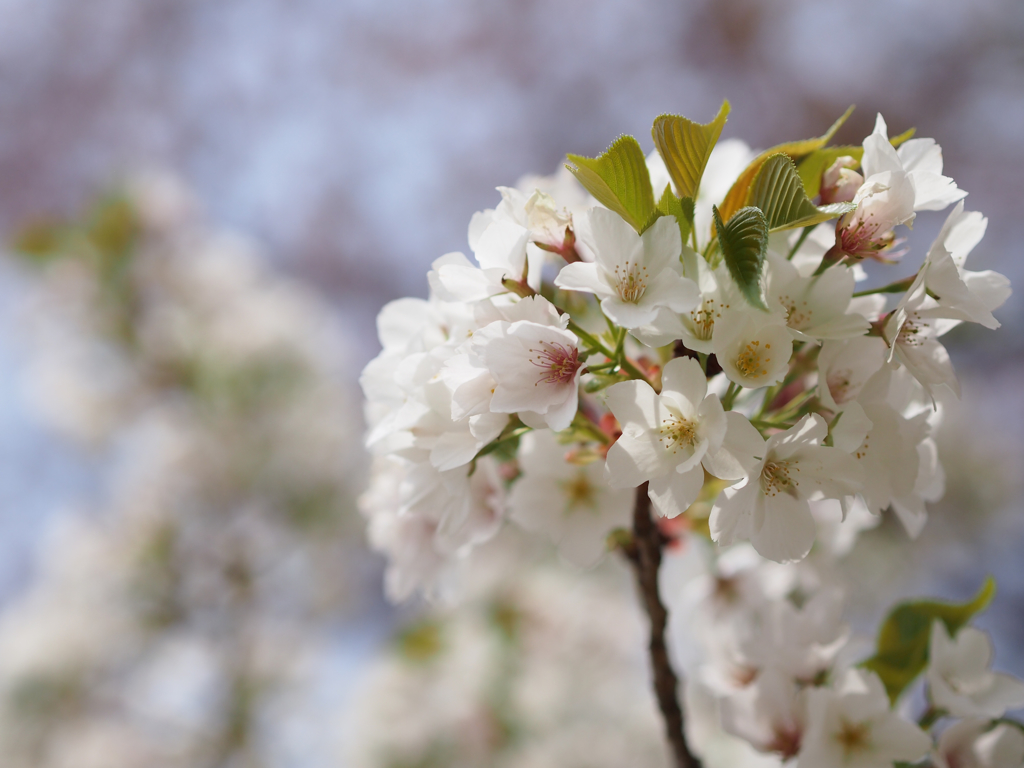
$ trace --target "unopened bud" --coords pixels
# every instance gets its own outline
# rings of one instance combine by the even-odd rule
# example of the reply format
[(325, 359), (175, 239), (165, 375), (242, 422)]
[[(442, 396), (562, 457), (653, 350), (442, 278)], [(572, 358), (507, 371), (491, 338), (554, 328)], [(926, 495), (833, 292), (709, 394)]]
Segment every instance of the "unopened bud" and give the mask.
[(854, 169), (860, 164), (856, 159), (848, 155), (837, 158), (829, 168), (823, 173), (820, 191), (821, 204), (828, 204), (853, 201), (854, 197), (864, 181), (863, 176)]

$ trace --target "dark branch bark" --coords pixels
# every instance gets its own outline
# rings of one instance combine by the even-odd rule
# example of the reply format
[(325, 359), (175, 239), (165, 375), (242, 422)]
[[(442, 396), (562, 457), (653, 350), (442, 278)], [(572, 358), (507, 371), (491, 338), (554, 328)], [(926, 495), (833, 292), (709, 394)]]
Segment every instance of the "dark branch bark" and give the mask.
[(700, 768), (700, 761), (690, 752), (685, 736), (682, 710), (677, 696), (678, 679), (671, 665), (665, 640), (667, 612), (660, 598), (658, 587), (658, 574), (662, 558), (663, 536), (651, 517), (651, 506), (648, 494), (648, 483), (637, 488), (633, 523), (633, 541), (623, 549), (628, 559), (632, 562), (646, 611), (651, 621), (650, 643), (649, 648), (655, 692), (665, 725), (666, 736), (672, 747), (676, 768)]

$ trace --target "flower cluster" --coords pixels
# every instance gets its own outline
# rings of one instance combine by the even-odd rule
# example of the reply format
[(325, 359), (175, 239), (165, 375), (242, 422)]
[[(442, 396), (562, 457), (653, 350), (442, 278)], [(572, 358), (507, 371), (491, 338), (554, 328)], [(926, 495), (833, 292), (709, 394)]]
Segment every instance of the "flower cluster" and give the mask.
[[(431, 589), (450, 563), (495, 533), (505, 517), (552, 536), (571, 559), (587, 564), (599, 556), (604, 535), (624, 521), (629, 498), (618, 491), (647, 483), (657, 513), (670, 519), (684, 513), (710, 483), (722, 490), (710, 516), (711, 537), (721, 545), (748, 540), (762, 556), (784, 563), (805, 558), (816, 538), (809, 502), (832, 499), (840, 515), (859, 499), (876, 515), (891, 507), (914, 537), (926, 518), (925, 503), (942, 495), (943, 475), (932, 438), (945, 392), (959, 393), (958, 381), (940, 336), (964, 321), (999, 327), (991, 313), (1010, 295), (1005, 276), (964, 269), (965, 259), (984, 233), (986, 218), (963, 208), (964, 192), (942, 172), (941, 149), (930, 139), (888, 140), (882, 117), (854, 156), (837, 155), (816, 180), (827, 206), (814, 207), (802, 182), (805, 167), (841, 151), (824, 146), (802, 157), (785, 148), (756, 157), (737, 141), (725, 142), (707, 157), (704, 179), (694, 197), (678, 198), (662, 155), (646, 157), (645, 182), (662, 186), (683, 212), (657, 215), (639, 228), (620, 212), (585, 198), (566, 173), (522, 190), (503, 188), (500, 207), (475, 215), (469, 232), (475, 262), (456, 252), (437, 259), (429, 276), (430, 298), (395, 300), (377, 319), (383, 351), (363, 372), (370, 450), (379, 457), (373, 486), (395, 497), (388, 504), (374, 492), (363, 505), (379, 546), (392, 556), (391, 593), (401, 599), (417, 585)], [(856, 291), (865, 259), (898, 265), (897, 227), (910, 224), (917, 213), (956, 204), (916, 274), (878, 288)], [(737, 230), (748, 217), (758, 225), (753, 248)], [(812, 211), (794, 218), (784, 204)], [(779, 176), (795, 182), (787, 199)], [(755, 205), (727, 208), (736, 196)], [(886, 295), (903, 294), (889, 307)]]
[[(468, 231), (473, 260), (455, 252), (433, 262), (429, 299), (402, 299), (385, 306), (377, 321), (383, 352), (363, 370), (369, 448), (376, 456), (371, 486), (361, 503), (373, 544), (388, 555), (389, 596), (402, 600), (418, 589), (430, 596), (451, 596), (461, 587), (459, 573), (507, 521), (551, 538), (564, 558), (583, 567), (597, 562), (609, 544), (629, 551), (628, 528), (637, 488), (648, 495), (663, 535), (713, 543), (705, 570), (723, 590), (744, 589), (731, 577), (717, 576), (735, 551), (755, 557), (750, 596), (729, 609), (738, 619), (707, 618), (695, 623), (713, 634), (716, 660), (704, 663), (726, 727), (758, 749), (807, 766), (880, 765), (920, 759), (932, 746), (926, 733), (891, 710), (892, 677), (837, 662), (845, 643), (834, 592), (762, 594), (761, 569), (804, 562), (824, 533), (849, 541), (890, 508), (913, 538), (926, 522), (926, 503), (942, 496), (945, 480), (933, 437), (950, 396), (959, 396), (959, 384), (940, 336), (963, 322), (999, 327), (992, 314), (1011, 294), (1005, 276), (965, 269), (966, 258), (983, 236), (987, 219), (964, 208), (965, 192), (943, 173), (941, 148), (931, 139), (911, 139), (912, 131), (891, 139), (881, 115), (861, 147), (829, 146), (842, 119), (823, 136), (755, 154), (737, 139), (718, 143), (728, 105), (706, 126), (669, 114), (654, 122), (655, 151), (646, 157), (634, 139), (623, 136), (597, 159), (570, 155), (566, 173), (504, 189), (498, 208), (475, 215)], [(887, 283), (878, 276), (903, 264), (902, 231), (919, 213), (953, 208), (916, 272)], [(967, 716), (941, 703), (942, 685), (931, 683), (937, 709)], [(992, 739), (986, 725), (970, 733)]]

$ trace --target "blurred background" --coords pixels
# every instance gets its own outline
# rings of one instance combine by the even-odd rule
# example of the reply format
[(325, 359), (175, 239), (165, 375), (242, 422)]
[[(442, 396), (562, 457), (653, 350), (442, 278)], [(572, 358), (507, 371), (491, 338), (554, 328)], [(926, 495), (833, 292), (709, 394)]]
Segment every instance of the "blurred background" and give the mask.
[[(724, 133), (760, 147), (819, 134), (853, 102), (857, 109), (836, 140), (858, 144), (881, 110), (893, 135), (911, 126), (943, 145), (946, 171), (989, 218), (988, 235), (971, 257), (972, 269), (996, 269), (1024, 287), (1024, 6), (1016, 0), (864, 0), (856, 4), (781, 0), (471, 2), (464, 0), (376, 3), (358, 0), (0, 0), (0, 235), (8, 245), (0, 264), (0, 712), (5, 764), (31, 766), (368, 766), (489, 765), (517, 737), (501, 711), (540, 706), (507, 680), (541, 680), (555, 668), (581, 693), (619, 706), (555, 706), (572, 728), (518, 724), (532, 747), (502, 765), (563, 765), (606, 722), (656, 746), (628, 583), (614, 563), (584, 578), (548, 561), (523, 574), (516, 590), (480, 596), (462, 613), (387, 607), (381, 593), (382, 562), (368, 551), (355, 503), (365, 477), (357, 374), (377, 350), (373, 319), (386, 300), (425, 295), (427, 265), (442, 253), (465, 249), (469, 216), (499, 200), (494, 188), (533, 173), (552, 174), (567, 151), (594, 156), (621, 133), (633, 133), (649, 151), (651, 121), (665, 111), (709, 121), (724, 97), (734, 106)], [(1024, 395), (1024, 290), (997, 312), (1002, 330), (957, 329), (947, 339), (964, 391), (940, 442), (950, 488), (914, 547), (889, 521), (862, 538), (852, 622), (870, 628), (890, 600), (913, 593), (963, 599), (994, 571), (1001, 591), (980, 623), (994, 633), (998, 667), (1024, 675)], [(922, 215), (909, 243), (919, 259), (944, 217)], [(621, 687), (586, 694), (598, 663), (621, 670)], [(633, 694), (643, 716), (626, 728), (613, 718)], [(625, 765), (610, 744), (587, 764)], [(575, 607), (574, 634), (552, 631)]]

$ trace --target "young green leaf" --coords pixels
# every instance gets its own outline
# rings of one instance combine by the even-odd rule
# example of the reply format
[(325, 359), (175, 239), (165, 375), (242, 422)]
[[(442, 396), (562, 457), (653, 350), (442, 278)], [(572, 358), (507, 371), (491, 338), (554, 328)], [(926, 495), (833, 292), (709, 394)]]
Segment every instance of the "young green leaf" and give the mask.
[(901, 694), (927, 666), (931, 625), (936, 618), (942, 620), (950, 634), (954, 635), (975, 615), (986, 608), (995, 594), (995, 583), (990, 575), (986, 580), (980, 591), (971, 601), (961, 604), (950, 604), (931, 601), (917, 601), (900, 604), (892, 611), (881, 626), (877, 642), (876, 654), (861, 665), (877, 673), (885, 686), (891, 701), (895, 702)]
[(639, 232), (652, 224), (659, 214), (655, 206), (652, 188), (644, 154), (638, 142), (631, 136), (621, 136), (602, 154), (596, 158), (588, 158), (577, 155), (568, 155), (569, 162), (566, 166), (589, 192), (601, 203), (618, 214)]
[(784, 153), (794, 160), (802, 158), (827, 145), (832, 137), (845, 122), (855, 107), (851, 106), (821, 137), (781, 144), (762, 153), (755, 158), (740, 175), (727, 194), (720, 207), (723, 220), (728, 221), (745, 202), (750, 186), (764, 162), (773, 155)]
[(718, 207), (713, 206), (713, 216), (720, 248), (725, 262), (730, 273), (746, 299), (752, 306), (767, 311), (762, 292), (761, 280), (768, 241), (768, 226), (764, 215), (761, 210), (755, 207), (743, 207), (724, 225)]
[(750, 189), (747, 204), (759, 208), (764, 213), (770, 232), (809, 226), (840, 216), (854, 207), (848, 204), (836, 204), (819, 208), (812, 203), (805, 192), (796, 167), (788, 155), (780, 153), (768, 158), (759, 171)]
[(699, 124), (678, 115), (662, 115), (655, 119), (652, 130), (655, 146), (664, 161), (677, 192), (684, 198), (695, 199), (708, 159), (719, 138), (730, 111), (730, 105), (726, 99), (714, 120), (706, 124)]
[(682, 242), (686, 244), (691, 232), (694, 213), (694, 202), (692, 198), (676, 198), (671, 189), (671, 185), (667, 185), (658, 203), (658, 209), (661, 214), (674, 216), (679, 226)]

